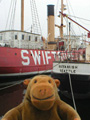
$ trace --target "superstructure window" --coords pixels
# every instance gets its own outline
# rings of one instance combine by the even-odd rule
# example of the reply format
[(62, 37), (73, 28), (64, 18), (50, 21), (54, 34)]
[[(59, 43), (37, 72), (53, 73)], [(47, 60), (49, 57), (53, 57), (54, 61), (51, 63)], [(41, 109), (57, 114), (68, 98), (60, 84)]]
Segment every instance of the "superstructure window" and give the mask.
[(31, 40), (31, 36), (29, 36), (29, 42)]
[(17, 40), (17, 35), (15, 35), (15, 40)]
[(35, 37), (35, 42), (37, 42), (37, 37)]
[(0, 36), (0, 40), (2, 40), (2, 36)]
[(24, 35), (22, 35), (22, 40), (24, 40)]

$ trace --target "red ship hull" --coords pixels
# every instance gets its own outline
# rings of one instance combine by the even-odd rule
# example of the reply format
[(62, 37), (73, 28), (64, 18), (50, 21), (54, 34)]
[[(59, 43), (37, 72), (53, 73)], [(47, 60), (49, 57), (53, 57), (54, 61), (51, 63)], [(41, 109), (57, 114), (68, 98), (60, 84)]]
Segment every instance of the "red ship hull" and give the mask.
[[(6, 47), (0, 47), (0, 82), (5, 82), (4, 77), (7, 80), (6, 78), (11, 78), (11, 79), (16, 77), (21, 78), (19, 77), (24, 77), (34, 75), (36, 74), (40, 74), (44, 73), (42, 74), (50, 73), (53, 67), (53, 62), (55, 59), (55, 55), (59, 56), (61, 51), (45, 50), (29, 49), (12, 48)], [(64, 54), (64, 58), (66, 53), (64, 53), (66, 52), (62, 53), (62, 57)], [(81, 52), (83, 52), (83, 50), (78, 51)]]
[(60, 53), (58, 51), (54, 51), (40, 50), (34, 49), (36, 50), (26, 49), (13, 48), (5, 47), (0, 47), (0, 78), (3, 78), (0, 80), (1, 83), (1, 81), (2, 79), (2, 82), (4, 82), (3, 79), (4, 78), (7, 77), (5, 78), (9, 77), (10, 78), (15, 77), (19, 76), (18, 77), (31, 75), (44, 73), (48, 73), (52, 70), (53, 64), (52, 64), (55, 58), (54, 59), (55, 55), (56, 54)]

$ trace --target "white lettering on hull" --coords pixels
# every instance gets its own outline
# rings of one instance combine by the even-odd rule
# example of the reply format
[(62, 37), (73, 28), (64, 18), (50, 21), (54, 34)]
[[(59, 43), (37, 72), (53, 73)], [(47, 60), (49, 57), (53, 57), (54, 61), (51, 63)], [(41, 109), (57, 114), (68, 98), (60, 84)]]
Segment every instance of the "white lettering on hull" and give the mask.
[(46, 59), (47, 64), (49, 64), (49, 59), (51, 59), (51, 56), (48, 56), (49, 53), (50, 55), (50, 51), (45, 51)]
[(25, 65), (29, 65), (30, 64), (30, 60), (28, 56), (24, 55), (26, 56), (23, 55), (26, 54), (28, 55), (30, 53), (26, 50), (21, 50), (21, 56), (24, 61), (22, 61), (22, 64)]
[(40, 66), (41, 62), (41, 59), (40, 56), (41, 58), (40, 51), (38, 51), (38, 54), (35, 50), (35, 55), (32, 50), (30, 50), (33, 57), (33, 59), (36, 66), (37, 64), (37, 60)]
[[(55, 59), (56, 51), (50, 51), (52, 52), (48, 51), (43, 51), (37, 50), (39, 51), (35, 50), (29, 50), (31, 51), (25, 50), (21, 50), (22, 66), (23, 65), (30, 65), (30, 61), (32, 61), (30, 59), (32, 59), (35, 65), (38, 65), (39, 64), (40, 66), (43, 61), (44, 66), (46, 64), (50, 64), (50, 60), (54, 61), (52, 59), (52, 55), (53, 57), (54, 55), (53, 59), (54, 57)], [(31, 56), (30, 57), (30, 55), (31, 55)], [(31, 58), (31, 57), (32, 57), (33, 58)], [(41, 60), (42, 60), (42, 61), (41, 61)]]
[(56, 51), (55, 51), (50, 52), (54, 55), (54, 59), (55, 59)]
[(45, 59), (44, 52), (42, 51), (43, 63), (46, 64)]

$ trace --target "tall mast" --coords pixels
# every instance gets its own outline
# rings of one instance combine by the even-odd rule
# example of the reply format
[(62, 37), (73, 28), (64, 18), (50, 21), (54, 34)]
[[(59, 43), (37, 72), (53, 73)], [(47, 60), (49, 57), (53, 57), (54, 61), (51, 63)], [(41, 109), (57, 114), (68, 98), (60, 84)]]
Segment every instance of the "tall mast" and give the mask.
[[(62, 39), (63, 37), (63, 16), (61, 14), (61, 22), (60, 31), (60, 35)], [(63, 0), (61, 0), (61, 11), (63, 14)]]
[(21, 31), (24, 31), (24, 0), (21, 0)]
[(71, 42), (70, 37), (71, 27), (71, 23), (69, 21), (69, 49), (68, 47), (69, 51), (68, 49), (69, 53), (71, 50)]
[[(63, 37), (63, 27), (67, 27), (64, 25), (63, 24), (63, 15), (61, 13), (61, 23), (60, 30), (60, 34), (61, 40)], [(63, 14), (64, 9), (65, 10), (67, 9), (64, 7), (67, 7), (63, 4), (63, 0), (61, 0), (61, 11)]]

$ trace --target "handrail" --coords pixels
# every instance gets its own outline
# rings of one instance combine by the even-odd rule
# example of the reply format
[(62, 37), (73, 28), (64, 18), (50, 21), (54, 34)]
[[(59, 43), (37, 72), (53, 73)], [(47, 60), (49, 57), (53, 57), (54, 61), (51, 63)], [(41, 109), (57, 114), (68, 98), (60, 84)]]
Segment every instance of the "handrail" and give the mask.
[(55, 57), (55, 61), (71, 61), (75, 60), (80, 61), (80, 57), (81, 53), (79, 52), (74, 52), (76, 51), (71, 52), (73, 51), (69, 52), (65, 51), (67, 52), (61, 52), (57, 55), (56, 53)]

